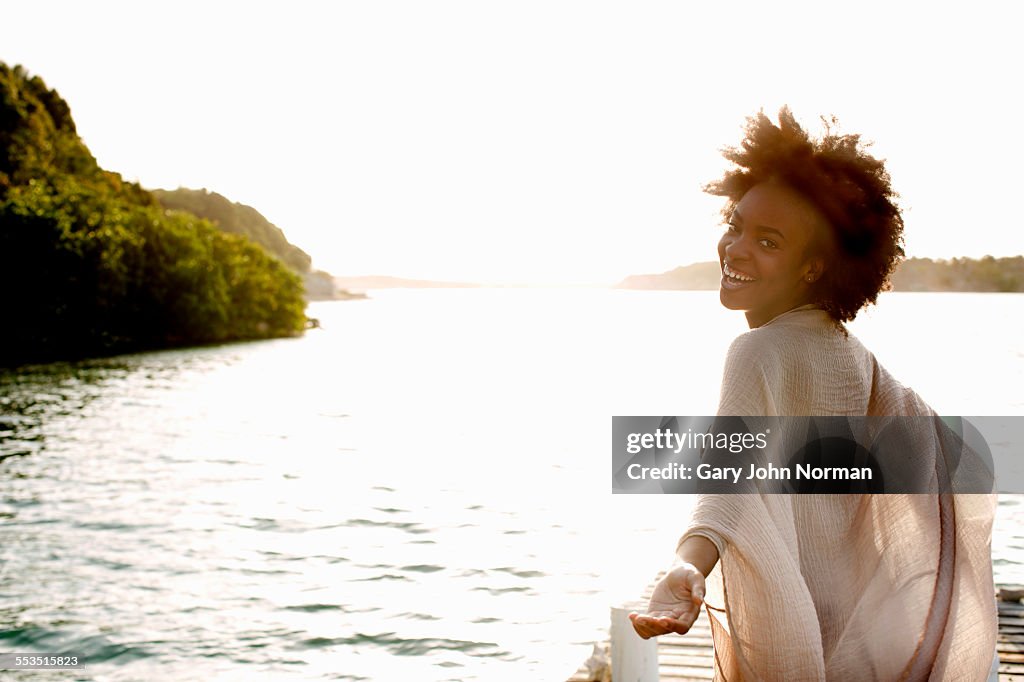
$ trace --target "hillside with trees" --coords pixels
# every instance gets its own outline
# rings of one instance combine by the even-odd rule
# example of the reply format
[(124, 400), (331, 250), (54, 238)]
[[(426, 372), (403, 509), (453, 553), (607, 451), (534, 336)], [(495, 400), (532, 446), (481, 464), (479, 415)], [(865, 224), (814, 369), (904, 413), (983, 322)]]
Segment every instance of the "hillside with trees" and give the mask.
[(302, 278), (306, 297), (311, 300), (328, 300), (358, 298), (365, 298), (364, 294), (356, 294), (338, 287), (333, 276), (326, 272), (311, 269), (311, 257), (303, 250), (289, 242), (282, 230), (268, 220), (256, 209), (247, 205), (231, 201), (220, 194), (203, 189), (179, 188), (175, 190), (151, 190), (153, 194), (166, 210), (183, 211), (208, 220), (225, 232), (243, 236), (262, 246), (265, 250), (282, 261)]
[[(893, 291), (974, 292), (1024, 292), (1024, 256), (997, 258), (986, 256), (980, 259), (956, 258), (949, 260), (934, 260), (926, 258), (911, 258), (902, 262), (892, 275)], [(634, 289), (689, 290), (718, 290), (721, 276), (720, 265), (716, 262), (708, 261), (681, 267), (663, 273), (629, 276), (617, 284), (615, 288)]]
[(100, 167), (78, 135), (67, 103), (39, 77), (0, 62), (0, 286), (8, 293), (0, 366), (141, 349), (301, 334), (305, 321), (301, 279), (288, 266), (245, 237), (220, 230), (209, 221), (186, 212), (166, 211), (150, 192)]
[(218, 193), (200, 189), (179, 188), (175, 190), (152, 190), (152, 194), (166, 209), (186, 212), (209, 220), (226, 232), (243, 236), (260, 245), (298, 273), (310, 272), (311, 258), (306, 252), (290, 243), (281, 229), (269, 221), (253, 207), (231, 201)]
[(986, 256), (980, 259), (956, 258), (949, 260), (934, 260), (926, 258), (910, 258), (899, 265), (892, 278), (894, 291), (957, 291), (980, 292), (1024, 292), (1024, 256), (997, 258)]

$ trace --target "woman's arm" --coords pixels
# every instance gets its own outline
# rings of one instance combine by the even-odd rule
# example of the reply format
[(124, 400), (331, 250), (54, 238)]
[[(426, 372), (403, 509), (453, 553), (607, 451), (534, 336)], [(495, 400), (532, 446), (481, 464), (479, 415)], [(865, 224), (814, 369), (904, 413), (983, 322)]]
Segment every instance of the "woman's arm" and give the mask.
[(705, 577), (709, 575), (718, 561), (719, 553), (716, 546), (708, 538), (698, 535), (690, 535), (680, 544), (677, 550), (677, 563), (687, 563), (692, 565), (700, 571)]
[(689, 631), (699, 615), (705, 592), (705, 578), (713, 569), (719, 558), (719, 553), (715, 545), (705, 537), (694, 535), (685, 538), (677, 550), (677, 559), (674, 565), (656, 585), (650, 601), (647, 614), (630, 613), (629, 617), (637, 634), (645, 639), (672, 632), (683, 634)]
[[(710, 574), (720, 557), (716, 544), (706, 537), (699, 535), (688, 535), (678, 547), (676, 562), (656, 585), (646, 614), (631, 613), (630, 618), (637, 633), (645, 639), (671, 632), (685, 634), (696, 620), (705, 594), (705, 577)], [(777, 414), (772, 387), (781, 385), (781, 378), (777, 376), (782, 364), (775, 359), (773, 345), (764, 343), (764, 335), (756, 336), (752, 331), (737, 337), (731, 344), (727, 354), (718, 411), (718, 415), (756, 415), (769, 416)]]

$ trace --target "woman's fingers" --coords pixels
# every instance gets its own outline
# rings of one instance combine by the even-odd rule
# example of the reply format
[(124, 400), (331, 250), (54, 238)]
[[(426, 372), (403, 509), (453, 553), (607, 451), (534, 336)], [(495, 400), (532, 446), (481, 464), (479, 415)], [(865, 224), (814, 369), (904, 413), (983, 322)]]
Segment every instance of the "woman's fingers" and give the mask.
[(663, 634), (667, 632), (656, 620), (646, 616), (630, 614), (630, 616), (634, 629), (641, 638), (646, 639)]
[(638, 614), (634, 612), (629, 614), (629, 617), (637, 634), (644, 639), (663, 634), (667, 632), (662, 624), (656, 619), (649, 616)]
[(679, 634), (686, 634), (692, 626), (695, 619), (693, 615), (688, 614), (678, 618), (658, 618), (660, 623), (667, 628), (667, 632), (671, 632)]
[(644, 620), (633, 621), (633, 626), (636, 633), (645, 640), (657, 635)]
[(645, 639), (670, 633), (686, 634), (692, 626), (694, 618), (688, 614), (678, 618), (663, 616), (642, 615), (632, 612), (629, 617), (637, 634)]

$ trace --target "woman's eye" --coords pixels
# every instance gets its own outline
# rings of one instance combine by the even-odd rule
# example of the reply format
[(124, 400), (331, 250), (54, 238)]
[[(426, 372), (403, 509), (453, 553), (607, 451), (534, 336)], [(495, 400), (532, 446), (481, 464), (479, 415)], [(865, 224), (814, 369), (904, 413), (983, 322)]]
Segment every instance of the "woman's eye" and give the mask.
[(727, 232), (737, 232), (739, 231), (739, 227), (732, 223), (728, 223), (727, 222), (726, 227)]
[(777, 243), (770, 239), (765, 238), (760, 240), (759, 240), (761, 245), (767, 247), (765, 248), (773, 249), (777, 248)]

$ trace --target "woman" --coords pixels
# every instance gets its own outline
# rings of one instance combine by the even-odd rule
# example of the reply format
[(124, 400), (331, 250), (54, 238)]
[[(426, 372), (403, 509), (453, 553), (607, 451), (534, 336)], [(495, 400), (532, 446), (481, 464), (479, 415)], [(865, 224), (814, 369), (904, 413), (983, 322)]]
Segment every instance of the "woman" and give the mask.
[[(994, 495), (803, 495), (707, 494), (699, 496), (691, 522), (677, 548), (677, 563), (656, 586), (647, 614), (630, 614), (636, 632), (644, 638), (673, 632), (685, 634), (698, 616), (706, 592), (705, 579), (716, 566), (727, 625), (710, 613), (714, 638), (716, 679), (741, 680), (984, 680), (989, 672), (997, 634), (990, 550)], [(864, 152), (857, 135), (826, 134), (811, 140), (784, 107), (777, 127), (763, 113), (749, 120), (743, 145), (724, 153), (737, 167), (706, 190), (728, 199), (724, 213), (729, 223), (717, 249), (722, 272), (720, 299), (725, 308), (744, 311), (750, 328), (729, 348), (719, 407), (720, 416), (934, 415), (917, 395), (895, 381), (842, 325), (875, 300), (901, 256), (903, 222), (883, 163)]]

